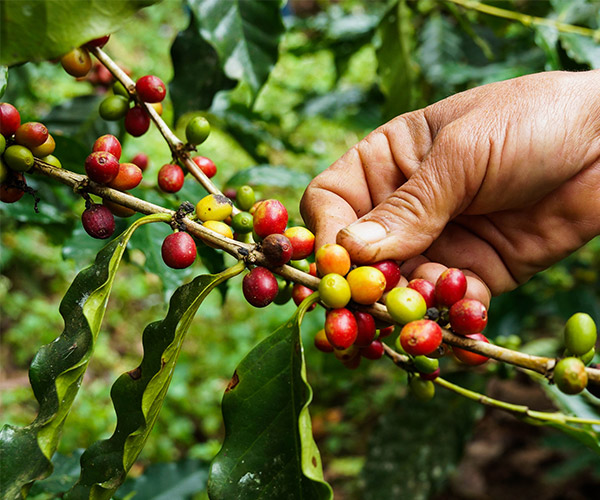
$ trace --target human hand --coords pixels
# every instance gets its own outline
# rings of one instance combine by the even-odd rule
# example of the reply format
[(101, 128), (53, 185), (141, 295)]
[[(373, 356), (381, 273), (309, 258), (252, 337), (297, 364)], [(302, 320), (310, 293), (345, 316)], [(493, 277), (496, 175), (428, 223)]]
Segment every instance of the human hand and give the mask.
[(556, 72), (542, 73), (482, 86), (445, 99), (426, 108), (399, 116), (375, 130), (311, 182), (302, 199), (301, 210), (307, 225), (316, 233), (316, 248), (336, 241), (347, 249), (355, 263), (370, 263), (389, 258), (403, 261), (403, 275), (435, 280), (446, 266), (462, 268), (469, 277), (468, 294), (488, 304), (490, 293), (496, 295), (514, 288), (537, 272), (562, 259), (600, 233), (600, 70), (578, 73)]

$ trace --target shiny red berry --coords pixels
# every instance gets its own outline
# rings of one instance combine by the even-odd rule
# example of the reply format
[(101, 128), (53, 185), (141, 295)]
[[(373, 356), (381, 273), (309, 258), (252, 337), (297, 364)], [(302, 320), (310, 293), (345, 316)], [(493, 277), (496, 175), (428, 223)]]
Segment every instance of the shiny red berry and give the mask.
[(269, 199), (260, 203), (257, 207), (253, 215), (253, 226), (254, 230), (259, 237), (264, 238), (270, 234), (279, 233), (283, 233), (286, 227), (288, 220), (288, 214), (286, 209), (280, 201), (273, 199)]
[[(453, 346), (452, 350), (456, 358), (468, 365), (473, 366), (481, 365), (482, 364), (489, 360), (489, 358), (485, 356), (460, 348)], [(471, 334), (465, 335), (467, 338), (484, 342), (489, 343), (488, 339), (484, 335), (480, 333)]]
[(135, 106), (127, 111), (124, 122), (125, 129), (131, 136), (138, 137), (146, 133), (150, 126), (150, 118), (146, 111), (139, 106)]
[(175, 269), (181, 269), (189, 267), (195, 260), (197, 251), (195, 241), (188, 233), (180, 231), (169, 235), (164, 240), (161, 248), (161, 252), (163, 260), (168, 267)]
[(6, 137), (10, 137), (14, 134), (21, 124), (21, 120), (20, 115), (17, 109), (13, 105), (4, 102), (0, 104), (0, 133)]
[[(305, 299), (309, 296), (315, 291), (303, 285), (297, 283), (293, 286), (292, 293), (292, 299), (298, 307), (302, 302)], [(309, 311), (313, 310), (316, 306), (316, 303), (310, 306)]]
[(158, 171), (158, 185), (161, 190), (168, 193), (174, 193), (179, 191), (183, 187), (184, 181), (184, 174), (182, 169), (178, 165), (170, 164), (166, 164)]
[(352, 345), (356, 339), (357, 335), (357, 324), (352, 312), (345, 308), (329, 310), (326, 315), (325, 326), (325, 330), (328, 340), (335, 349), (346, 349)]
[(119, 162), (112, 154), (104, 151), (97, 151), (89, 154), (85, 161), (85, 169), (88, 176), (92, 181), (102, 184), (106, 184), (112, 181), (117, 175), (119, 171)]
[(120, 163), (117, 176), (110, 182), (108, 184), (109, 187), (122, 191), (133, 189), (139, 185), (142, 179), (142, 171), (138, 166), (132, 163)]
[(48, 129), (42, 123), (36, 122), (27, 122), (19, 126), (15, 132), (15, 142), (30, 149), (37, 147), (45, 143), (48, 138)]
[(109, 35), (105, 35), (101, 37), (93, 39), (87, 42), (85, 45), (90, 48), (92, 47), (96, 47), (101, 48), (105, 46), (108, 41), (110, 37), (110, 33)]
[(256, 267), (244, 277), (242, 287), (244, 296), (249, 303), (256, 307), (264, 307), (270, 304), (274, 300), (278, 293), (279, 289), (277, 281), (273, 274), (267, 269), (263, 267)]
[(354, 315), (357, 323), (357, 337), (354, 343), (359, 347), (365, 347), (369, 346), (376, 336), (376, 327), (374, 319), (372, 315), (368, 313), (360, 311), (354, 311)]
[(408, 283), (407, 287), (417, 291), (422, 295), (425, 300), (427, 309), (431, 308), (435, 306), (435, 285), (431, 282), (427, 280), (418, 278), (412, 280)]
[(206, 157), (202, 156), (195, 156), (191, 158), (194, 162), (203, 172), (208, 178), (212, 178), (217, 172), (217, 168), (214, 162), (210, 159)]
[(371, 360), (375, 360), (379, 359), (383, 356), (384, 352), (383, 344), (378, 340), (374, 340), (367, 346), (360, 349), (361, 356)]
[(144, 172), (147, 168), (149, 163), (149, 156), (144, 153), (138, 153), (131, 159), (131, 163), (135, 164), (136, 165)]
[(114, 217), (110, 210), (105, 206), (100, 204), (93, 204), (84, 210), (81, 218), (84, 229), (91, 237), (98, 239), (107, 239), (115, 232), (115, 222)]
[(415, 356), (422, 355), (426, 355), (434, 351), (442, 343), (442, 330), (438, 324), (430, 320), (422, 319), (407, 323), (402, 329), (400, 335), (400, 340), (402, 348), (409, 354)]
[(370, 264), (370, 266), (375, 268), (382, 272), (386, 280), (386, 284), (384, 292), (388, 292), (397, 285), (401, 277), (401, 273), (400, 268), (396, 261), (390, 259), (381, 261), (374, 264)]
[(107, 134), (100, 137), (95, 141), (92, 149), (94, 152), (99, 151), (103, 151), (111, 153), (118, 161), (121, 156), (122, 149), (121, 145), (119, 141), (115, 136), (110, 134)]
[(435, 294), (438, 305), (450, 307), (450, 306), (464, 297), (467, 287), (467, 281), (463, 272), (456, 268), (447, 268), (439, 277), (435, 285)]
[(0, 185), (0, 201), (7, 203), (13, 203), (20, 200), (24, 194), (24, 190), (20, 188), (17, 184), (22, 183), (24, 187), (26, 184), (25, 178), (22, 173), (14, 171), (9, 171), (6, 175), (5, 180)]
[(136, 83), (136, 89), (138, 96), (142, 101), (150, 103), (156, 103), (160, 102), (165, 98), (166, 92), (166, 88), (161, 79), (153, 75), (147, 75), (138, 79)]
[(461, 299), (453, 304), (449, 311), (449, 317), (452, 330), (458, 334), (465, 335), (475, 333), (480, 333), (486, 328), (488, 316), (486, 307), (481, 302), (475, 299)]

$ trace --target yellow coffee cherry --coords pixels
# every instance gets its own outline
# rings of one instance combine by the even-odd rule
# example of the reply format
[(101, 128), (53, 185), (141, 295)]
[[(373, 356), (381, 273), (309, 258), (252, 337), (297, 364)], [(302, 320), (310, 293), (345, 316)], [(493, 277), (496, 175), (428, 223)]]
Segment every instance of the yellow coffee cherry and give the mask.
[(228, 238), (233, 239), (233, 234), (230, 226), (229, 226), (223, 222), (214, 220), (209, 220), (205, 222), (204, 221), (203, 226), (222, 235), (223, 236)]
[(351, 290), (347, 281), (342, 275), (331, 273), (324, 276), (319, 283), (318, 289), (321, 301), (326, 306), (335, 309), (345, 307), (351, 299)]
[(351, 291), (352, 301), (365, 305), (376, 303), (381, 297), (386, 287), (386, 282), (385, 277), (381, 271), (371, 266), (362, 266), (354, 269), (346, 276)]
[(223, 221), (232, 214), (232, 203), (230, 199), (223, 195), (210, 194), (206, 196), (197, 203), (196, 208), (196, 214), (199, 219), (204, 222), (209, 221)]

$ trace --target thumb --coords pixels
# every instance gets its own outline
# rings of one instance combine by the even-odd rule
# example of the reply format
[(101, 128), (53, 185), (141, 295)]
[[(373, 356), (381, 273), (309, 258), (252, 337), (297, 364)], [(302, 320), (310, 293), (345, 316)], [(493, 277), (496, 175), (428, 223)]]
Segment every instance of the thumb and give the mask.
[(442, 131), (437, 137), (429, 153), (417, 171), (397, 190), (365, 216), (340, 231), (337, 235), (337, 242), (348, 250), (354, 263), (367, 263), (387, 259), (404, 260), (422, 253), (434, 242), (449, 221), (468, 207), (483, 181), (487, 155), (477, 154), (477, 150), (472, 141), (461, 141), (462, 134), (456, 135)]

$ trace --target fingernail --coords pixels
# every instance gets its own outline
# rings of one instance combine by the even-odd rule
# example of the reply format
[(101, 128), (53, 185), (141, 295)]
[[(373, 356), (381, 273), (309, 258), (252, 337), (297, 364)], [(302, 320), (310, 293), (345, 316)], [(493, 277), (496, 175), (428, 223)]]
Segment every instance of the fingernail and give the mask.
[(352, 236), (365, 242), (366, 243), (374, 243), (384, 239), (387, 235), (386, 229), (381, 225), (375, 222), (369, 221), (361, 222), (348, 226), (346, 229)]

